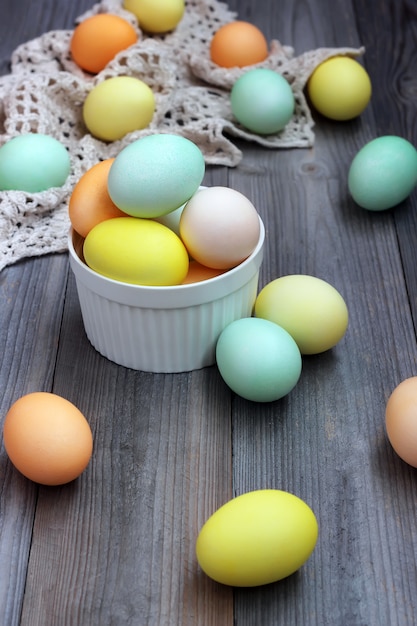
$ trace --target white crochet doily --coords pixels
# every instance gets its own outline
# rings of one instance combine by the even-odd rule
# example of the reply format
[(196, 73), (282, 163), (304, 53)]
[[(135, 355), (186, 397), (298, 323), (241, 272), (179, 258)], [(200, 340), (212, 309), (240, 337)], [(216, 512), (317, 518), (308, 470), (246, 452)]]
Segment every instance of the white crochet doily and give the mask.
[[(239, 126), (233, 119), (229, 102), (230, 90), (234, 82), (247, 68), (222, 69), (209, 60), (209, 42), (219, 26), (239, 18), (226, 5), (215, 0), (186, 0), (186, 9), (183, 19), (174, 31), (164, 36), (150, 36), (141, 31), (135, 16), (122, 8), (122, 0), (103, 0), (78, 18), (77, 23), (93, 14), (105, 12), (122, 16), (134, 26), (138, 34), (138, 42), (127, 50), (120, 53), (97, 75), (87, 74), (72, 61), (69, 48), (73, 30), (54, 30), (19, 46), (11, 56), (11, 74), (0, 78), (0, 145), (20, 134), (35, 132), (51, 135), (63, 143), (69, 151), (71, 159), (71, 172), (64, 186), (37, 193), (17, 191), (0, 191), (0, 270), (22, 258), (67, 250), (68, 200), (74, 185), (87, 170), (100, 160), (116, 156), (123, 147), (142, 136), (158, 132), (181, 134), (196, 143), (202, 151), (207, 164), (219, 164), (232, 167), (240, 162), (242, 154), (231, 138), (236, 137), (255, 142), (269, 148), (308, 147), (314, 143), (313, 122), (303, 91), (307, 81), (315, 67), (329, 57), (342, 54), (356, 56), (363, 53), (363, 49), (341, 48), (322, 48), (294, 57), (293, 50), (274, 40), (270, 44), (270, 53), (266, 61), (253, 67), (268, 67), (284, 75), (292, 87), (296, 104), (294, 117), (283, 131), (269, 136), (256, 135)], [(120, 140), (109, 143), (102, 142), (89, 134), (82, 121), (82, 107), (87, 94), (99, 82), (116, 75), (127, 75), (140, 78), (153, 90), (156, 102), (155, 116), (147, 129), (130, 133)]]

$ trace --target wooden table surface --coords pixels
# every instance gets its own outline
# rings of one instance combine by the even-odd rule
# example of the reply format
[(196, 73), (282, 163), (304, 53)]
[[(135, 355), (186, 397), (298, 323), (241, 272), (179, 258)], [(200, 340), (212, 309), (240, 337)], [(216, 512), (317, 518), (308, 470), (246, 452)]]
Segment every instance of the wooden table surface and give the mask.
[[(373, 83), (372, 103), (358, 119), (340, 124), (315, 115), (316, 142), (312, 149), (270, 150), (241, 142), (244, 157), (238, 168), (208, 167), (204, 183), (227, 185), (248, 195), (266, 222), (267, 240), (259, 286), (285, 273), (308, 273), (327, 280), (339, 290), (349, 306), (350, 322), (345, 338), (331, 351), (303, 359), (303, 373), (297, 386), (285, 399), (261, 405), (235, 396), (224, 384), (215, 366), (188, 373), (163, 375), (133, 371), (109, 362), (92, 348), (84, 333), (76, 289), (66, 253), (27, 259), (0, 272), (0, 416), (2, 420), (13, 401), (32, 390), (54, 391), (78, 405), (93, 429), (94, 450), (91, 462), (79, 479), (62, 487), (39, 487), (14, 470), (2, 446), (0, 456), (0, 625), (79, 626), (135, 625), (142, 626), (400, 626), (417, 624), (417, 473), (394, 453), (386, 437), (384, 419), (386, 400), (399, 381), (416, 374), (417, 274), (417, 192), (394, 210), (374, 214), (358, 208), (347, 193), (347, 173), (351, 160), (364, 143), (379, 135), (398, 134), (417, 144), (417, 0), (230, 0), (229, 7), (261, 28), (266, 35), (294, 48), (296, 54), (319, 47), (366, 46), (363, 60)], [(214, 583), (198, 568), (194, 546), (199, 529), (210, 514), (235, 495), (265, 487), (287, 490), (306, 500), (316, 514), (321, 532), (313, 555), (297, 573), (277, 583), (258, 588), (235, 589)], [(8, 73), (10, 55), (17, 45), (52, 29), (73, 28), (75, 18), (93, 5), (91, 0), (3, 0), (0, 21), (1, 73)]]

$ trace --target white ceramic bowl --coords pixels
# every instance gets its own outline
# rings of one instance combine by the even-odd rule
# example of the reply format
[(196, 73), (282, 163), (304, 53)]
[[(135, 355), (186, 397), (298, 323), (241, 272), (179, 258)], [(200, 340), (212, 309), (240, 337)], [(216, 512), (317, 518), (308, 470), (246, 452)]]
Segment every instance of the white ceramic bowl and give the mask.
[(234, 320), (251, 315), (257, 294), (259, 272), (262, 261), (265, 235), (264, 226), (260, 218), (260, 236), (256, 248), (250, 256), (238, 266), (218, 276), (201, 282), (175, 286), (145, 286), (122, 283), (105, 277), (91, 270), (84, 262), (82, 252), (83, 239), (71, 228), (68, 240), (70, 265), (75, 277), (85, 331), (89, 340), (99, 353), (118, 364), (137, 370), (165, 373), (188, 371), (215, 364), (215, 347), (221, 331)]

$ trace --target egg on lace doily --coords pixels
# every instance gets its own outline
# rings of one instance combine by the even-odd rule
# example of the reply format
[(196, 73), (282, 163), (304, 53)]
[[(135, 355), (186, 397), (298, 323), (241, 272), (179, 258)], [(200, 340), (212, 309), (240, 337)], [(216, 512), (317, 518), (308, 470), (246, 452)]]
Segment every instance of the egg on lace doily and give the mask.
[(73, 60), (83, 69), (94, 74), (100, 72), (118, 53), (136, 43), (138, 39), (138, 35), (133, 25), (120, 16), (105, 13), (101, 13), (87, 18), (78, 24), (74, 30), (70, 43), (70, 50)]

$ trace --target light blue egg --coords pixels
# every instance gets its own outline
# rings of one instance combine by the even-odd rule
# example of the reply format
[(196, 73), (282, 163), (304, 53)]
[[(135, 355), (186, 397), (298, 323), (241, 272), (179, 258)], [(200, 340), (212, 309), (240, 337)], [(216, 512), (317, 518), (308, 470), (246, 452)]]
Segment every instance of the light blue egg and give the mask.
[[(154, 218), (158, 222), (166, 226), (176, 233), (180, 237), (180, 222), (182, 213), (186, 205), (186, 203), (178, 208), (168, 213)], [(199, 190), (207, 188), (207, 187), (199, 185)]]
[(51, 136), (34, 133), (28, 133), (13, 138), (0, 147), (0, 190), (17, 190), (29, 192), (40, 192), (55, 187), (60, 187), (65, 183), (70, 171), (70, 156), (64, 145)]
[(139, 139), (128, 145), (118, 154), (109, 171), (108, 182), (109, 195), (118, 208), (127, 214), (135, 217), (152, 218), (167, 214), (186, 203), (199, 188), (205, 173), (205, 164), (204, 157), (198, 146), (186, 138), (171, 134), (154, 134)]
[(348, 188), (353, 198), (358, 205), (368, 210), (377, 211), (386, 210), (395, 206), (406, 199), (417, 184), (417, 150), (410, 142), (400, 136), (383, 136), (375, 139), (366, 144), (356, 155), (351, 164), (348, 175)]
[(298, 382), (301, 373), (302, 363), (301, 355), (297, 344), (288, 332), (273, 322), (264, 319), (251, 317), (237, 320), (228, 325), (222, 332), (217, 342), (216, 349), (216, 360), (219, 371), (224, 381), (236, 394), (251, 401), (266, 402), (277, 400), (288, 394)]
[(264, 68), (256, 68), (245, 73), (235, 82), (232, 88), (230, 99), (232, 111), (236, 119), (246, 128), (255, 133), (264, 135), (277, 133), (286, 126), (294, 114), (295, 102), (292, 90), (287, 80), (277, 72)]

